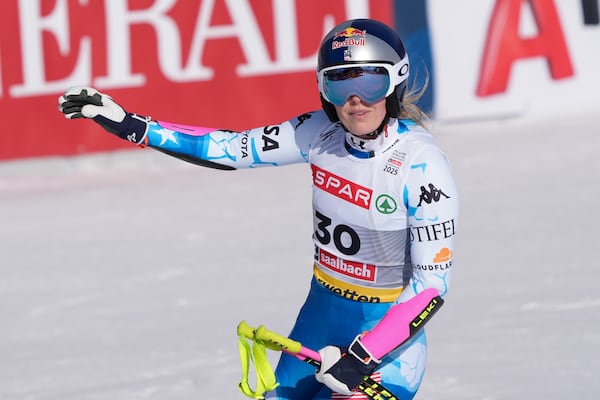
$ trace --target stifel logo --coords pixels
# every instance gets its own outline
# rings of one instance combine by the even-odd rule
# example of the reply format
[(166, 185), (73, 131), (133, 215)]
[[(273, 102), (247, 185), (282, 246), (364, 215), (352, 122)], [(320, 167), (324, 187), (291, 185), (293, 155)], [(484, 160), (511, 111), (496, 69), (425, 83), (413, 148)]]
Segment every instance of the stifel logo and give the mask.
[(365, 209), (369, 210), (373, 192), (372, 190), (338, 176), (314, 165), (311, 165), (313, 176), (313, 182), (315, 186), (339, 198), (349, 202)]
[(318, 260), (321, 265), (331, 270), (353, 278), (371, 282), (375, 282), (376, 272), (376, 266), (359, 262), (345, 260), (334, 255), (320, 248), (318, 250)]

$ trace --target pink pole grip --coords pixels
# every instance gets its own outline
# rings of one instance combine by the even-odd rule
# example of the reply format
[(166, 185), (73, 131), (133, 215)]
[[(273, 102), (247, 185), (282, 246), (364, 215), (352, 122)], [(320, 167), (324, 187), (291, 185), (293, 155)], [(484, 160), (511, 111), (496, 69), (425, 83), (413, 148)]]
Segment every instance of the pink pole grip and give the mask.
[(435, 297), (439, 295), (438, 291), (433, 288), (425, 290), (409, 300), (405, 302), (397, 304), (391, 308), (374, 328), (363, 336), (360, 340), (363, 345), (371, 354), (375, 358), (380, 359), (409, 339), (411, 334), (410, 323), (417, 317), (427, 308)]
[(310, 358), (316, 361), (320, 362), (321, 360), (320, 354), (318, 352), (303, 346), (302, 347), (299, 353), (289, 353), (291, 354), (302, 360), (307, 359), (305, 358)]

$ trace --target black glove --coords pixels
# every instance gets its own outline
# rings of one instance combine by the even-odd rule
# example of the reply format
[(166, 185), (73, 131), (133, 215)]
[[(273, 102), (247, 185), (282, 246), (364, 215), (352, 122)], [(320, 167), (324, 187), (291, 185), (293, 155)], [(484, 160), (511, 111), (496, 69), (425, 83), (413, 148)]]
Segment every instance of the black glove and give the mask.
[(316, 371), (315, 376), (318, 381), (326, 385), (334, 392), (350, 395), (354, 393), (353, 391), (359, 386), (365, 376), (371, 375), (375, 369), (381, 362), (371, 356), (370, 352), (361, 344), (360, 335), (355, 338), (346, 351), (339, 347), (335, 346), (327, 346), (318, 351), (321, 357), (321, 367)]
[(116, 135), (122, 139), (138, 144), (144, 139), (147, 129), (149, 118), (136, 115), (137, 114), (128, 113), (109, 96), (101, 93), (90, 87), (79, 86), (70, 88), (58, 99), (59, 109), (67, 119), (84, 118), (91, 118), (109, 132)]

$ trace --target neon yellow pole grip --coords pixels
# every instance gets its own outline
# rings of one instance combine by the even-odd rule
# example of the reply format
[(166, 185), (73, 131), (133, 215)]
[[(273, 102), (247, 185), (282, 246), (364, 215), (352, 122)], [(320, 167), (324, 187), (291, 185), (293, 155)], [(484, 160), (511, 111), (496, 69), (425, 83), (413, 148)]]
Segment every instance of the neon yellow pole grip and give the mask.
[(254, 338), (263, 341), (270, 349), (288, 352), (290, 353), (297, 354), (301, 351), (303, 345), (299, 342), (284, 336), (278, 334), (268, 329), (263, 325), (260, 325), (256, 330), (254, 334)]
[(278, 351), (283, 351), (295, 354), (298, 354), (302, 348), (302, 344), (299, 342), (271, 331), (262, 324), (258, 328), (254, 328), (247, 324), (246, 321), (241, 321), (238, 326), (237, 329), (238, 336), (247, 338), (254, 341), (257, 340), (264, 342), (265, 346), (271, 350)]
[(254, 328), (247, 324), (248, 323), (244, 320), (243, 320), (238, 324), (237, 331), (238, 336), (247, 338), (253, 340), (254, 336), (255, 328)]

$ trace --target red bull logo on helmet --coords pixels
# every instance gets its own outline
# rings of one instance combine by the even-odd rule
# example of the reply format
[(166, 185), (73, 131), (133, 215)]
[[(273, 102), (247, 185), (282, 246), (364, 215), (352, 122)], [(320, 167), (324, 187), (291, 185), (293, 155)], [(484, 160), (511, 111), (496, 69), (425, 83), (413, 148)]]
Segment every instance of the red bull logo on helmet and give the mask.
[[(334, 34), (332, 45), (332, 50), (344, 47), (353, 46), (364, 46), (366, 42), (366, 30), (362, 30), (355, 28), (349, 27)], [(342, 41), (336, 40), (343, 37)]]
[(348, 38), (356, 36), (360, 36), (365, 37), (366, 35), (366, 30), (361, 30), (356, 28), (350, 27), (349, 28), (345, 28), (345, 29), (336, 33), (335, 34), (333, 38), (334, 40), (341, 37)]

